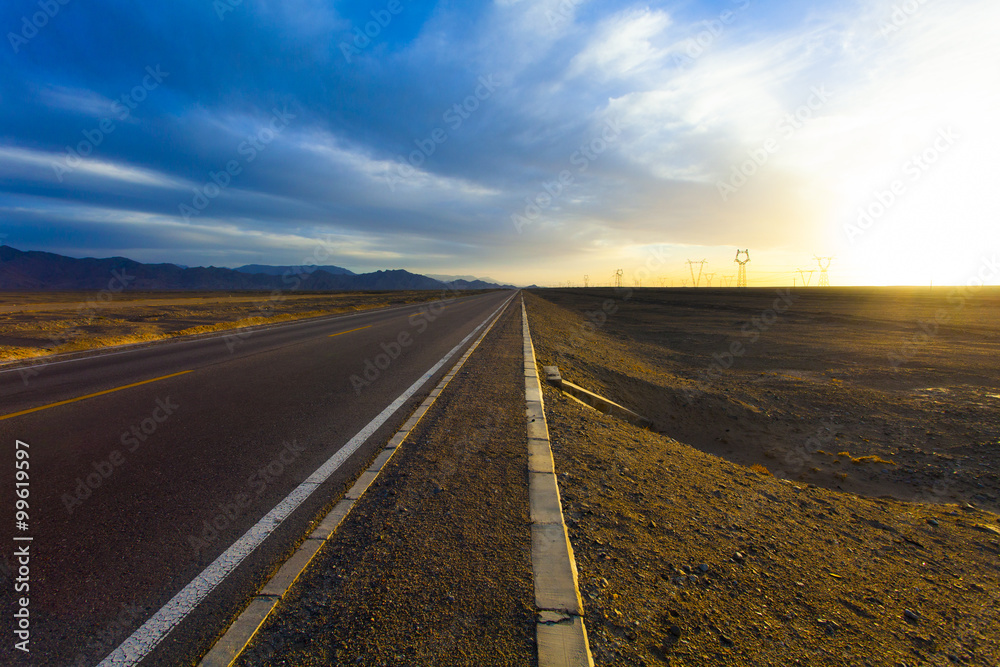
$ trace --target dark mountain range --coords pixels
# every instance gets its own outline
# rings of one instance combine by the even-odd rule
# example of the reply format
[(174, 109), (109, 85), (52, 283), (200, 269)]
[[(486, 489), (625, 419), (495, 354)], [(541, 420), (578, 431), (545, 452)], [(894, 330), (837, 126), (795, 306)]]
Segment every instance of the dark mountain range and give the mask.
[[(41, 251), (21, 251), (9, 246), (0, 246), (0, 290), (123, 290), (196, 290), (208, 291), (231, 290), (260, 290), (291, 289), (311, 291), (494, 289), (502, 287), (492, 283), (458, 281), (446, 283), (402, 270), (391, 270), (360, 274), (333, 274), (321, 268), (301, 273), (247, 273), (233, 269), (214, 267), (198, 267), (182, 268), (174, 264), (145, 264), (122, 257), (77, 259)], [(297, 267), (270, 267), (292, 269)]]
[(317, 270), (322, 270), (333, 275), (356, 275), (354, 272), (342, 267), (331, 265), (287, 266), (278, 266), (255, 264), (250, 264), (234, 268), (234, 270), (242, 273), (255, 274), (260, 273), (271, 275), (281, 276), (291, 273), (301, 274), (302, 273), (310, 273)]

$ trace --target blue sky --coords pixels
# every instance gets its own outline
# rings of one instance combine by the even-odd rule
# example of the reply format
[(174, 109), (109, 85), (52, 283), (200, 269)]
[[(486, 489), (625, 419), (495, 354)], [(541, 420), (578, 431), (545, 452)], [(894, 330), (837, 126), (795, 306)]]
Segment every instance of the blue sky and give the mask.
[(993, 0), (836, 1), (812, 8), (797, 2), (731, 1), (656, 3), (586, 1), (463, 3), (196, 0), (158, 3), (17, 0), (0, 8), (0, 60), (0, 240), (12, 246), (80, 256), (120, 256), (193, 265), (298, 264), (315, 257), (359, 271), (403, 267), (417, 272), (489, 275), (516, 283), (605, 283), (617, 267), (654, 285), (690, 280), (686, 260), (707, 258), (716, 283), (735, 272), (735, 248), (751, 248), (750, 282), (790, 284), (797, 268), (815, 268), (814, 255), (834, 255), (830, 280), (840, 284), (964, 283), (1000, 244), (996, 197), (1000, 48), (991, 31), (1000, 21), (1000, 6)]

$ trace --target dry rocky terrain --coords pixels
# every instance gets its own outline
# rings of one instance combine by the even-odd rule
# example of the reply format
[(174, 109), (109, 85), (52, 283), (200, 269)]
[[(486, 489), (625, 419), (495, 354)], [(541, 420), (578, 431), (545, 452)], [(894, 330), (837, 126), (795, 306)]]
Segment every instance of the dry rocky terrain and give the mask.
[[(659, 434), (599, 413), (547, 385), (544, 390), (550, 433), (570, 535), (578, 563), (588, 631), (597, 665), (999, 665), (1000, 656), (1000, 530), (996, 513), (997, 418), (986, 394), (997, 393), (997, 299), (953, 314), (953, 329), (941, 328), (893, 371), (889, 356), (913, 334), (915, 318), (933, 316), (941, 303), (901, 302), (900, 294), (804, 292), (774, 319), (765, 314), (777, 295), (680, 291), (544, 290), (525, 296), (539, 364), (559, 366), (563, 376), (655, 419)], [(742, 338), (748, 348), (719, 373), (704, 374), (719, 350)], [(771, 321), (753, 342), (740, 331), (755, 316)]]

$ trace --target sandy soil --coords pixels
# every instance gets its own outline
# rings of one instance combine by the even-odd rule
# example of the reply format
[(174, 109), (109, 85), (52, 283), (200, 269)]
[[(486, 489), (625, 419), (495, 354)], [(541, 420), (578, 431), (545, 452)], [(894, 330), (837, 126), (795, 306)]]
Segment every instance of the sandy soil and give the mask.
[(937, 502), (965, 501), (998, 512), (1000, 504), (1000, 289), (955, 294), (943, 288), (933, 293), (914, 289), (781, 291), (775, 290), (544, 290), (534, 293), (560, 308), (539, 310), (539, 327), (562, 329), (563, 337), (549, 345), (544, 363), (558, 365), (566, 379), (601, 393), (656, 421), (658, 430), (701, 449), (744, 464), (762, 464), (778, 476), (867, 495)]
[[(998, 665), (1000, 661), (1000, 537), (996, 514), (967, 506), (875, 498), (776, 477), (596, 412), (546, 385), (546, 409), (566, 517), (578, 563), (588, 631), (597, 665)], [(701, 338), (719, 313), (661, 315), (663, 296), (632, 306), (629, 298), (601, 327), (584, 327), (593, 296), (548, 291), (526, 298), (539, 364), (559, 363), (566, 378), (633, 405), (649, 394), (640, 409), (688, 434), (708, 431), (702, 445), (745, 462), (783, 460), (788, 451), (797, 452), (807, 424), (837, 409), (841, 418), (865, 407), (859, 418), (896, 418), (908, 408), (876, 398), (908, 394), (905, 383), (879, 386), (876, 360), (893, 342), (879, 339), (861, 354), (831, 363), (843, 344), (811, 351), (803, 330), (774, 336), (766, 347), (770, 360), (785, 360), (778, 370), (765, 371), (767, 355), (729, 369), (722, 386), (698, 380), (697, 372), (720, 340)], [(911, 464), (850, 463), (840, 459), (849, 476), (860, 477), (857, 487), (910, 490), (892, 474)], [(837, 427), (830, 441), (852, 446), (855, 454), (879, 450), (900, 459), (898, 439), (880, 433), (869, 450), (853, 438), (872, 425), (849, 431)], [(844, 392), (833, 382), (785, 382), (777, 376), (799, 371), (838, 373), (853, 391)], [(922, 413), (924, 429), (957, 439), (965, 434), (934, 413)], [(972, 481), (950, 482), (934, 501), (965, 492)], [(967, 376), (950, 379), (957, 385), (996, 371), (970, 364)], [(799, 474), (836, 487), (839, 480), (804, 469)], [(695, 417), (688, 421), (680, 411), (691, 408), (682, 390), (694, 391)], [(975, 460), (975, 474), (989, 475), (990, 464)], [(802, 317), (815, 319), (815, 306), (800, 305)], [(950, 378), (928, 364), (940, 387)], [(930, 479), (950, 469), (944, 463), (925, 474)], [(854, 324), (852, 340), (864, 340), (865, 330)], [(864, 472), (890, 470), (874, 481)], [(740, 434), (744, 426), (774, 429)], [(573, 339), (589, 328), (585, 344)], [(990, 425), (968, 425), (973, 434)], [(715, 441), (728, 432), (730, 444)]]
[(524, 415), (521, 308), (510, 307), (410, 435), (331, 540), (322, 549), (242, 657), (237, 665), (533, 665), (536, 659), (527, 478), (527, 436)]
[(320, 293), (301, 293), (289, 291), (273, 296), (269, 292), (249, 293), (189, 292), (123, 292), (119, 294), (86, 292), (16, 292), (0, 293), (0, 362), (130, 343), (155, 341), (160, 339), (381, 307), (433, 300), (442, 297), (441, 292), (427, 291)]

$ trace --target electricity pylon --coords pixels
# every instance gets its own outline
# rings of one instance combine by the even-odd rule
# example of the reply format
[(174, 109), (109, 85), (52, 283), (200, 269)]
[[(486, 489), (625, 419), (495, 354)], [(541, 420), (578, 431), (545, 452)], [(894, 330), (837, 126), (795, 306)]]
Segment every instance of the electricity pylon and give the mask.
[[(804, 286), (808, 287), (810, 285), (812, 276), (815, 272), (815, 270), (807, 270), (797, 269), (801, 276), (802, 277)], [(806, 275), (808, 272), (808, 278)]]
[(820, 271), (819, 286), (829, 286), (828, 269), (832, 260), (834, 257), (830, 256), (824, 257), (814, 256), (814, 258), (818, 263)]
[(585, 275), (584, 278), (584, 286), (585, 288), (589, 287), (589, 275)]
[(686, 279), (682, 279), (681, 281), (682, 283), (682, 287), (687, 287), (688, 282)]
[[(704, 259), (703, 260), (697, 261), (688, 260), (687, 263), (691, 272), (692, 284), (696, 287), (700, 287), (700, 281), (704, 265), (708, 261)], [(694, 264), (699, 264), (699, 270), (697, 278), (695, 278), (693, 267)]]
[(712, 286), (712, 281), (715, 275), (716, 275), (713, 271), (713, 273), (709, 273), (705, 274), (705, 276), (707, 283), (707, 287), (711, 288)]
[(727, 275), (723, 276), (724, 286), (727, 287), (731, 286), (733, 279), (737, 276), (734, 274), (730, 275)]
[[(746, 265), (750, 260), (748, 250), (738, 250), (734, 261), (739, 264), (737, 283), (737, 287), (747, 287), (747, 280)], [(740, 254), (743, 253), (746, 255), (746, 259), (740, 261)]]
[(619, 288), (623, 287), (623, 269), (617, 269), (615, 273), (615, 288)]

